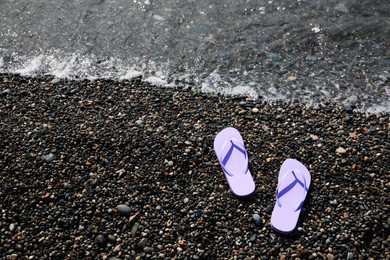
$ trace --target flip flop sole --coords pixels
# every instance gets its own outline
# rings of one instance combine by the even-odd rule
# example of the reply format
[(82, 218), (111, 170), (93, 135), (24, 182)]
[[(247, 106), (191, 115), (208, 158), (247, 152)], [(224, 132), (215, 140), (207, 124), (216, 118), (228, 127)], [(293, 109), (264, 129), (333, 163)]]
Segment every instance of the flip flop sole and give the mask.
[[(288, 159), (282, 164), (278, 178), (278, 185), (284, 184), (284, 186), (278, 186), (279, 191), (287, 190), (279, 200), (281, 206), (275, 203), (271, 218), (271, 227), (278, 232), (287, 234), (293, 232), (296, 227), (299, 217), (301, 211), (301, 207), (306, 197), (311, 181), (310, 173), (304, 165), (295, 159)], [(300, 174), (285, 174), (290, 171), (294, 172), (294, 170), (300, 172)], [(302, 187), (304, 182), (306, 189)]]
[[(248, 166), (243, 164), (243, 163), (247, 164), (247, 159), (241, 148), (244, 148), (244, 143), (242, 137), (236, 128), (229, 127), (224, 129), (218, 133), (214, 140), (214, 150), (222, 167), (225, 176), (228, 182), (230, 189), (235, 196), (240, 197), (247, 197), (253, 194), (255, 190), (255, 184), (248, 168), (246, 172), (242, 171)], [(229, 168), (229, 172), (225, 171), (224, 168), (223, 163), (226, 163), (224, 167)], [(225, 158), (227, 162), (223, 162), (221, 158)], [(230, 151), (228, 158), (226, 158), (226, 154)], [(226, 143), (230, 141), (233, 143)]]

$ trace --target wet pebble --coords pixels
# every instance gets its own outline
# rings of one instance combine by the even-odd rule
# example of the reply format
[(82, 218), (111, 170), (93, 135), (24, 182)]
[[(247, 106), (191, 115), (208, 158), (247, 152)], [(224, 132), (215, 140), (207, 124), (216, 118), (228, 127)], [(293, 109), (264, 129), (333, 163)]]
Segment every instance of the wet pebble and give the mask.
[(54, 78), (51, 82), (51, 84), (58, 84), (61, 80), (58, 78)]

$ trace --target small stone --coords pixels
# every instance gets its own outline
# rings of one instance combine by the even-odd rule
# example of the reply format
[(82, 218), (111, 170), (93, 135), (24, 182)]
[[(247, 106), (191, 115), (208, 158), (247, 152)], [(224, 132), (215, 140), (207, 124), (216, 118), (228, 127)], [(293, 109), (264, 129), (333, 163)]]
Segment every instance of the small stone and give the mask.
[(15, 247), (15, 251), (19, 252), (23, 252), (24, 250), (24, 249), (23, 245), (19, 244), (16, 244)]
[(273, 210), (273, 205), (268, 205), (266, 208), (266, 212), (269, 213), (271, 213)]
[(311, 134), (310, 133), (310, 137), (313, 138), (311, 139), (315, 141), (319, 139), (317, 135)]
[(131, 229), (132, 238), (133, 237), (135, 237), (137, 231), (140, 225), (138, 222), (136, 222)]
[(126, 205), (120, 204), (122, 205), (118, 205), (117, 208), (118, 211), (120, 215), (125, 216), (130, 216), (132, 211), (130, 207)]
[(131, 216), (130, 215), (129, 222), (133, 222), (138, 215), (138, 213), (135, 214)]
[(153, 252), (153, 248), (151, 247), (145, 247), (144, 250), (145, 253), (152, 253)]
[(334, 260), (335, 258), (333, 254), (329, 253), (330, 254), (326, 254), (328, 255), (326, 256), (328, 260)]
[(298, 78), (295, 76), (290, 76), (286, 79), (289, 81), (294, 81)]
[(98, 237), (97, 235), (94, 241), (97, 246), (102, 247), (106, 247), (108, 241), (107, 240), (104, 235), (99, 234)]
[(6, 89), (1, 92), (2, 95), (6, 95), (10, 93), (12, 91), (10, 89)]
[(109, 241), (113, 243), (116, 242), (116, 237), (113, 235), (112, 234), (108, 235), (108, 237)]
[(340, 147), (336, 149), (336, 152), (341, 154), (345, 154), (346, 152), (346, 150), (342, 147)]
[(9, 226), (9, 229), (12, 233), (14, 231), (15, 227), (15, 226), (12, 222)]
[(141, 120), (137, 120), (135, 123), (140, 126), (143, 126), (144, 125), (144, 121), (140, 119)]
[(189, 200), (189, 198), (184, 198), (184, 201), (183, 199), (184, 204), (188, 204)]
[(253, 108), (252, 111), (254, 113), (258, 113), (259, 111), (259, 109), (257, 108)]
[(8, 259), (10, 260), (14, 260), (18, 259), (18, 255), (16, 254), (11, 254)]
[(114, 252), (118, 252), (122, 250), (122, 246), (120, 244), (116, 246), (115, 247), (113, 250)]
[(143, 248), (145, 247), (148, 242), (148, 239), (147, 238), (143, 238), (139, 241), (138, 246), (138, 247)]
[(317, 62), (319, 58), (317, 56), (311, 55), (307, 55), (306, 57), (306, 61), (313, 62)]
[(168, 161), (168, 166), (171, 167), (175, 164), (174, 163), (173, 161)]
[(278, 61), (282, 60), (282, 57), (278, 54), (271, 52), (270, 52), (266, 54), (267, 58), (273, 61)]
[(54, 78), (51, 82), (51, 84), (58, 84), (61, 80), (58, 78)]
[(253, 216), (254, 223), (258, 226), (262, 225), (261, 224), (261, 218), (259, 214), (255, 213)]
[(348, 252), (347, 256), (347, 260), (353, 260), (354, 258), (354, 256), (352, 252)]
[(51, 162), (56, 159), (56, 156), (52, 153), (48, 153), (50, 154), (42, 155), (41, 158), (47, 162)]
[(281, 254), (279, 258), (279, 260), (283, 260), (287, 259), (287, 256), (285, 254)]

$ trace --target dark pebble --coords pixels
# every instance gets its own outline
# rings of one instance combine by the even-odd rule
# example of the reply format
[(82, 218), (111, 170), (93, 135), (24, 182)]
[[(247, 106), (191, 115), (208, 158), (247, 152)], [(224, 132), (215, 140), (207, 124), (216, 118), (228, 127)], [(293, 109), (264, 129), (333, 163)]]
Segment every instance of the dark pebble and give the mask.
[(148, 242), (148, 239), (147, 238), (143, 238), (138, 242), (138, 246), (142, 248), (145, 247)]
[(119, 205), (118, 204), (117, 209), (120, 215), (125, 216), (130, 216), (132, 212), (131, 208), (129, 206), (125, 205)]
[(102, 247), (106, 247), (108, 242), (105, 236), (101, 234), (99, 234), (99, 236), (98, 234), (94, 240), (94, 243), (98, 246), (104, 248)]

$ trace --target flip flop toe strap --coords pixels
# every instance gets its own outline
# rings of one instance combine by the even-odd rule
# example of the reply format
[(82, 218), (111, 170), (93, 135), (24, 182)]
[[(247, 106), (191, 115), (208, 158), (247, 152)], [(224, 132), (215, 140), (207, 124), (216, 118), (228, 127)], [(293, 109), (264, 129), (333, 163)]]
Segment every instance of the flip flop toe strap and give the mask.
[[(234, 138), (227, 140), (224, 144), (221, 149), (219, 160), (222, 166), (224, 172), (228, 175), (232, 177), (234, 176), (234, 174), (228, 170), (226, 166), (230, 159), (232, 154), (235, 149), (244, 155), (245, 160), (243, 163), (245, 166), (243, 173), (246, 174), (248, 171), (248, 156), (246, 150), (244, 146), (241, 142)], [(223, 153), (225, 149), (228, 145), (230, 145), (229, 149), (226, 154)]]
[[(302, 193), (301, 197), (298, 203), (292, 210), (297, 211), (301, 209), (307, 192), (308, 192), (308, 189), (306, 185), (306, 180), (304, 176), (299, 170), (295, 169), (292, 170), (288, 171), (287, 171), (283, 177), (281, 179), (276, 190), (276, 194), (277, 204), (280, 207), (282, 207), (282, 202), (281, 204), (280, 198), (286, 194), (291, 190), (298, 184), (299, 185), (304, 189)], [(290, 173), (294, 176), (295, 180), (281, 190), (279, 190), (282, 183), (284, 183), (285, 179)], [(297, 177), (298, 174), (300, 178)]]

